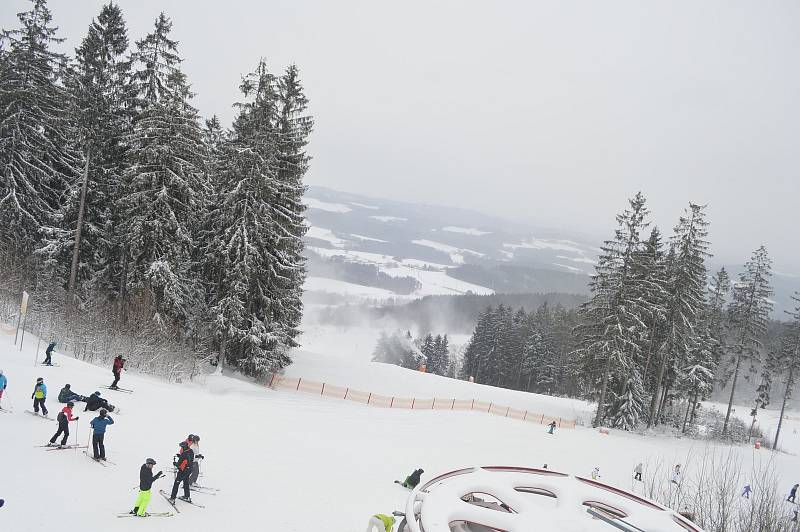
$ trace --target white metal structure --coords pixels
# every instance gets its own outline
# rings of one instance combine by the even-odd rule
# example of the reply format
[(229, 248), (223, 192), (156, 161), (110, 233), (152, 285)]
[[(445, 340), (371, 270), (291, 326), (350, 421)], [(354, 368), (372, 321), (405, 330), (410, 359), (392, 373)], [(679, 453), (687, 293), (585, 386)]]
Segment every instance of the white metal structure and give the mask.
[(684, 517), (657, 503), (628, 492), (594, 480), (565, 474), (550, 470), (515, 467), (486, 466), (457, 470), (439, 476), (413, 490), (406, 505), (406, 525), (403, 532), (590, 532), (594, 531), (703, 532), (699, 528)]

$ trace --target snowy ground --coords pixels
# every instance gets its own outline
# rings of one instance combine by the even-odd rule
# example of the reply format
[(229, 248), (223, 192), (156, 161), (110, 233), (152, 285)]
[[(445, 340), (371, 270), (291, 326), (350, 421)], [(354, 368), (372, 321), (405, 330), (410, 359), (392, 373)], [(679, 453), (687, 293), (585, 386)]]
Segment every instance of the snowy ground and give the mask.
[[(290, 392), (276, 392), (229, 377), (209, 376), (204, 383), (176, 384), (126, 373), (120, 385), (136, 390), (132, 396), (99, 388), (110, 383), (111, 371), (62, 356), (54, 357), (59, 367), (33, 366), (36, 338), (27, 334), (23, 352), (13, 346), (13, 334), (0, 329), (0, 365), (10, 380), (2, 404), (14, 411), (0, 416), (3, 465), (0, 474), (0, 497), (7, 500), (0, 512), (0, 530), (115, 530), (196, 531), (200, 530), (363, 531), (370, 514), (403, 508), (407, 492), (391, 482), (422, 466), (426, 471), (423, 480), (444, 471), (479, 464), (542, 466), (584, 475), (598, 465), (605, 480), (630, 489), (630, 473), (635, 463), (657, 456), (668, 463), (681, 462), (690, 450), (702, 448), (704, 444), (684, 439), (647, 437), (613, 432), (609, 437), (588, 429), (563, 430), (550, 437), (541, 426), (467, 412), (386, 410)], [(47, 451), (33, 446), (45, 443), (56, 429), (56, 422), (37, 419), (22, 411), (30, 407), (30, 394), (36, 377), (44, 376), (50, 393), (47, 403), (53, 417), (59, 411), (55, 396), (67, 381), (77, 393), (88, 394), (98, 389), (122, 410), (107, 435), (108, 458), (118, 465), (103, 467), (88, 460), (78, 451)], [(116, 519), (115, 513), (129, 510), (135, 498), (138, 469), (146, 457), (154, 457), (166, 469), (179, 441), (191, 432), (201, 435), (201, 452), (207, 457), (200, 483), (222, 489), (216, 496), (198, 494), (193, 497), (207, 508), (181, 507), (182, 514), (171, 518), (153, 518), (144, 524), (138, 519)], [(317, 380), (349, 379), (341, 364), (349, 364), (351, 382), (367, 382), (383, 389), (402, 379), (400, 370), (366, 362), (374, 344), (365, 332), (349, 335), (354, 344), (323, 330), (315, 340), (307, 336), (308, 349), (289, 372), (313, 372)], [(438, 396), (443, 381), (414, 373), (399, 385), (419, 395)], [(777, 454), (775, 458), (785, 489), (800, 478), (800, 461), (793, 455)], [(799, 451), (796, 420), (787, 426), (785, 443)], [(735, 450), (745, 459), (770, 456), (769, 451), (740, 447)], [(82, 414), (76, 430), (79, 441), (86, 442), (89, 417)], [(154, 494), (151, 511), (170, 509), (162, 498)], [(559, 406), (566, 400), (534, 396), (533, 400)], [(493, 390), (509, 402), (511, 392)], [(166, 478), (155, 485), (165, 489), (171, 487)]]

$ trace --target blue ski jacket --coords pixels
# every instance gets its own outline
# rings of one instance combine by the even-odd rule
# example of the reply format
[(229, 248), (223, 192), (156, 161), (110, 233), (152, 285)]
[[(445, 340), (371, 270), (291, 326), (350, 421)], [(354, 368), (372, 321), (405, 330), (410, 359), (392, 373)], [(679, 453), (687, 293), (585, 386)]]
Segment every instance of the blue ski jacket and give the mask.
[(95, 434), (104, 434), (108, 425), (114, 424), (114, 420), (110, 416), (102, 417), (98, 416), (92, 420), (90, 424)]
[(5, 375), (0, 375), (0, 389), (6, 389), (7, 385), (7, 379)]

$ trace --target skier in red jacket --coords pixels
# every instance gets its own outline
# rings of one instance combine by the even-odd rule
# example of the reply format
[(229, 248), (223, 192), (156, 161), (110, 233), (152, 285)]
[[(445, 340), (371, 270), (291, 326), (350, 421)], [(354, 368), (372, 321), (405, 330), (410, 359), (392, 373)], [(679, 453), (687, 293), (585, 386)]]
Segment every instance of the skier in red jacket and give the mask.
[(48, 446), (54, 446), (59, 435), (63, 434), (61, 442), (57, 447), (61, 448), (67, 445), (69, 433), (68, 422), (77, 421), (80, 417), (72, 417), (72, 409), (74, 405), (73, 401), (69, 401), (59, 414), (57, 418), (58, 422), (58, 430), (52, 437), (49, 442)]
[(125, 359), (121, 355), (117, 355), (114, 360), (112, 370), (114, 376), (114, 380), (110, 386), (113, 389), (117, 389), (117, 385), (121, 377), (121, 373), (124, 368)]

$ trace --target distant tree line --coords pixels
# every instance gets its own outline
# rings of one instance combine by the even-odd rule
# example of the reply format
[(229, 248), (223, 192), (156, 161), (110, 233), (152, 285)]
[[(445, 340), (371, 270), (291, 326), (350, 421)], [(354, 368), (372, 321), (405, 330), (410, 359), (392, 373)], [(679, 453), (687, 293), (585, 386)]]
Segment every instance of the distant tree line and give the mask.
[(156, 19), (151, 32), (130, 46), (126, 25), (119, 4), (105, 4), (72, 57), (54, 51), (60, 40), (45, 0), (32, 0), (31, 10), (18, 14), (18, 26), (0, 33), (0, 267), (8, 290), (22, 288), (38, 294), (37, 300), (63, 301), (69, 312), (93, 313), (100, 320), (112, 316), (115, 329), (151, 327), (166, 339), (208, 351), (252, 376), (289, 364), (288, 351), (296, 345), (302, 311), (301, 289), (305, 274), (302, 239), (304, 235), (303, 179), (310, 161), (305, 149), (313, 125), (298, 69), (292, 65), (279, 75), (270, 71), (263, 60), (238, 83), (242, 95), (232, 127), (226, 130), (215, 116), (203, 121), (191, 103), (193, 95), (176, 42), (171, 38), (172, 22), (162, 13)]
[(645, 197), (638, 193), (619, 216), (613, 237), (604, 244), (590, 284), (591, 297), (575, 311), (543, 307), (532, 313), (501, 306), (486, 309), (479, 319), (464, 356), (460, 377), (474, 376), (477, 382), (529, 391), (589, 398), (599, 403), (593, 422), (627, 430), (664, 423), (666, 405), (684, 404), (683, 416), (671, 420), (684, 431), (695, 420), (698, 401), (708, 398), (714, 389), (730, 388), (722, 433), (727, 434), (735, 393), (743, 378), (755, 385), (752, 416), (769, 404), (774, 381), (785, 378), (781, 391), (782, 406), (790, 396), (800, 368), (800, 293), (793, 296), (798, 305), (785, 322), (771, 322), (771, 261), (764, 246), (754, 251), (735, 283), (724, 268), (710, 276), (705, 265), (710, 256), (705, 206), (690, 204), (666, 242), (657, 226), (646, 232), (650, 222)]

